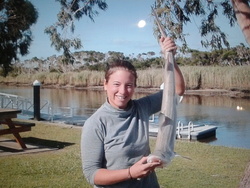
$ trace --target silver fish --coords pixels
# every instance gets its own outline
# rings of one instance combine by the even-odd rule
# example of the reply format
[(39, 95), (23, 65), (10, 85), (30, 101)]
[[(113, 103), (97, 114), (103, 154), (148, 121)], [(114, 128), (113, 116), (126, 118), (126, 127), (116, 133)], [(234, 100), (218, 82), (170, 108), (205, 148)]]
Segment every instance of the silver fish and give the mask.
[[(159, 126), (156, 143), (155, 148), (153, 153), (148, 156), (148, 162), (158, 161), (160, 159), (163, 167), (170, 163), (175, 156), (174, 148), (176, 137), (176, 130), (177, 126), (176, 121), (176, 102), (175, 85), (174, 62), (173, 52), (165, 52), (164, 55), (165, 62), (164, 75), (164, 87), (163, 92), (162, 105), (159, 117)], [(158, 27), (161, 33), (165, 37), (167, 37), (166, 33), (165, 33), (161, 24), (154, 9), (152, 8)]]

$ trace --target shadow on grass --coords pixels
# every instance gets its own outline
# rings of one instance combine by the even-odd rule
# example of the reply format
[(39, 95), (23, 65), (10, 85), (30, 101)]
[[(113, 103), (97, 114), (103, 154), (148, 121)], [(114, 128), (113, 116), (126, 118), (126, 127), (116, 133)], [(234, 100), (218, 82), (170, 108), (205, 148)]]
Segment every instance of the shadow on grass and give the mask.
[(27, 138), (23, 138), (23, 141), (27, 144), (37, 145), (53, 148), (61, 149), (75, 144), (75, 143), (66, 142), (62, 142), (53, 140), (48, 140), (39, 138), (31, 137), (25, 137)]
[(9, 152), (13, 153), (22, 152), (23, 150), (12, 148), (4, 146), (0, 146), (0, 152), (1, 150), (0, 154), (2, 152)]

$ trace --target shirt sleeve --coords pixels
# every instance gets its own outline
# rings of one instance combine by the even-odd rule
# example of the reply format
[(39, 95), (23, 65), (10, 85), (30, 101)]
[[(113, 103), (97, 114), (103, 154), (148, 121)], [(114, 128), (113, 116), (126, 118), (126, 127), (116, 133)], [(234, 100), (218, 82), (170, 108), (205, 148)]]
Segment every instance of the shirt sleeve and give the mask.
[(161, 110), (161, 106), (162, 102), (163, 91), (160, 91), (154, 94), (149, 95), (140, 99), (138, 99), (138, 101), (142, 107), (146, 112), (146, 108), (149, 114), (147, 115), (151, 115), (160, 111)]
[(81, 155), (83, 168), (83, 172), (85, 176), (85, 177), (90, 184), (94, 185), (94, 177), (97, 170), (103, 167), (104, 146), (103, 145), (103, 135), (104, 131), (102, 131), (102, 127), (98, 121), (93, 121), (93, 119), (95, 119), (90, 117), (85, 123), (82, 129), (81, 142)]

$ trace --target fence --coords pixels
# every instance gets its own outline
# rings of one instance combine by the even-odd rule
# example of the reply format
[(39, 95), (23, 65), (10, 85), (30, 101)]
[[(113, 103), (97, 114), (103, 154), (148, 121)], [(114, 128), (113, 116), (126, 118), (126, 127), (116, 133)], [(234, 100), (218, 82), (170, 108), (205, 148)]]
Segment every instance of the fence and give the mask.
[[(66, 107), (56, 107), (51, 104), (48, 100), (41, 100), (40, 103), (40, 111), (43, 119), (44, 119), (52, 121), (65, 121), (72, 124), (82, 124), (83, 119), (86, 120), (90, 115), (94, 113), (96, 109), (88, 108)], [(33, 117), (34, 113), (34, 104), (32, 99), (25, 98), (17, 95), (8, 94), (4, 93), (0, 93), (0, 108), (7, 108), (18, 109), (22, 110), (22, 115), (31, 116)]]

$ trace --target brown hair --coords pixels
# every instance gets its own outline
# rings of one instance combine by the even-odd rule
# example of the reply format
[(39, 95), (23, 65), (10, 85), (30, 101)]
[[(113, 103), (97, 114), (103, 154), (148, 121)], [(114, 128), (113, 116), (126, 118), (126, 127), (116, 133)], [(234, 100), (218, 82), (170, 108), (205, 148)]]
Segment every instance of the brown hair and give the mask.
[(108, 82), (110, 77), (110, 75), (111, 75), (116, 71), (120, 69), (126, 70), (130, 72), (134, 75), (135, 79), (135, 85), (136, 87), (137, 73), (135, 68), (129, 61), (123, 60), (116, 60), (111, 63), (107, 64), (107, 66), (105, 72), (105, 78), (106, 82)]

